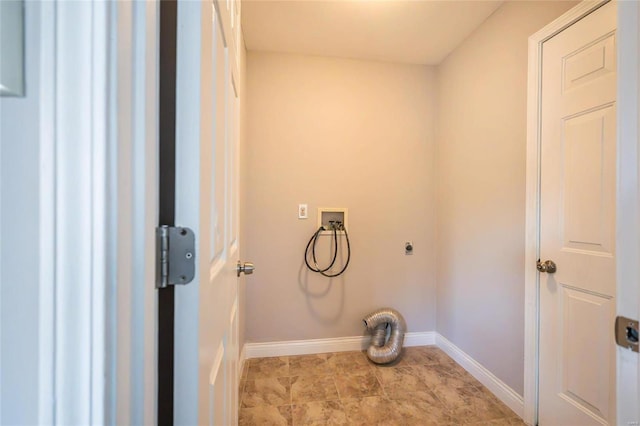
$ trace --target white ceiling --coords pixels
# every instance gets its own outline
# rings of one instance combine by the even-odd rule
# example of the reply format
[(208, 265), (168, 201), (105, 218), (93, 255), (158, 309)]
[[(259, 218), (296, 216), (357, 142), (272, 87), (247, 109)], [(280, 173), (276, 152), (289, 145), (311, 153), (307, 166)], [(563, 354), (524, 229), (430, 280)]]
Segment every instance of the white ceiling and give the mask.
[(243, 0), (242, 5), (242, 24), (247, 50), (291, 53), (375, 60), (393, 62), (434, 65), (439, 63), (504, 2), (502, 1), (474, 0), (469, 1), (457, 0), (440, 1), (432, 0), (294, 0), (282, 1), (260, 0)]

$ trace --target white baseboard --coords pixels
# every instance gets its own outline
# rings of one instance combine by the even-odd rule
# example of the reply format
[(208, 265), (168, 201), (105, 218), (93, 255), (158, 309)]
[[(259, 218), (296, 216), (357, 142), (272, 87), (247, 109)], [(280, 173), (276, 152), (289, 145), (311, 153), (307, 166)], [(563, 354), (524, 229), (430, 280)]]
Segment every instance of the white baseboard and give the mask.
[[(353, 337), (319, 339), (301, 340), (258, 343), (246, 343), (243, 349), (247, 359), (253, 358), (300, 355), (334, 352), (354, 351), (367, 349), (370, 340), (370, 336), (351, 336)], [(435, 332), (410, 332), (405, 334), (404, 346), (436, 345)]]
[(516, 392), (483, 366), (447, 339), (438, 333), (436, 333), (436, 345), (492, 392), (498, 398), (521, 418), (523, 418), (524, 412), (524, 399)]
[(405, 334), (403, 346), (407, 347), (436, 345), (436, 332), (409, 332)]

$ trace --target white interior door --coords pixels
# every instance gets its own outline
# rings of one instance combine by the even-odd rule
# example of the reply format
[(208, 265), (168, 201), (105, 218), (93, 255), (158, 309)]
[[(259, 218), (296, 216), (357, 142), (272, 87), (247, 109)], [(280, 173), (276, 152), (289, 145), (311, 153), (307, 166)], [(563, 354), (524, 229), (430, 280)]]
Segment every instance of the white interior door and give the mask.
[(544, 43), (543, 52), (542, 88), (540, 252), (543, 260), (553, 260), (558, 267), (555, 273), (541, 273), (540, 281), (539, 425), (570, 425), (615, 424), (616, 417), (614, 320), (616, 309), (615, 219), (616, 189), (616, 5), (611, 1)]
[(237, 423), (238, 367), (238, 313), (236, 265), (239, 247), (238, 194), (238, 169), (239, 111), (238, 80), (233, 32), (234, 26), (238, 21), (239, 8), (235, 2), (222, 2), (179, 0), (178, 7), (176, 154), (176, 225), (191, 227), (196, 235), (196, 277), (192, 283), (175, 288), (175, 385), (174, 391), (175, 424), (199, 424), (232, 425)]
[[(639, 189), (640, 175), (640, 153), (639, 149), (640, 119), (640, 2), (617, 2), (618, 66), (618, 179), (617, 243), (618, 283), (617, 303), (618, 315), (633, 319), (640, 319), (640, 229), (640, 193)], [(617, 424), (628, 425), (640, 424), (640, 355), (620, 345), (617, 350)]]

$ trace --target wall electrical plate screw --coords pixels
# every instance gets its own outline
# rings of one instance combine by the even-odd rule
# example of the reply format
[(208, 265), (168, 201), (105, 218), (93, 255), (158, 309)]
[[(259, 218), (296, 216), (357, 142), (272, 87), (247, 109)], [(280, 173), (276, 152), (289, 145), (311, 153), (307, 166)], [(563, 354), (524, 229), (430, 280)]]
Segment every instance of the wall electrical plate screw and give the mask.
[(409, 241), (407, 242), (405, 242), (405, 255), (412, 255), (413, 253), (413, 243)]

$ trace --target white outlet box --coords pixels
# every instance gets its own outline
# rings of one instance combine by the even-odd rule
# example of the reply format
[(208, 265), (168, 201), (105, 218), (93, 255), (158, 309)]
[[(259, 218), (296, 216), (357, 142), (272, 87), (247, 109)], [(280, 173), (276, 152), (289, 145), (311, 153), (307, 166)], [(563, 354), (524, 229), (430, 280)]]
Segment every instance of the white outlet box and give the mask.
[(307, 204), (299, 204), (298, 211), (298, 218), (301, 219), (307, 219), (308, 217), (308, 208)]
[[(323, 226), (327, 229), (329, 228), (329, 222), (333, 220), (338, 220), (343, 223), (344, 227), (348, 229), (348, 208), (322, 208), (318, 208), (318, 227)], [(324, 231), (319, 235), (333, 235), (332, 231)], [(338, 231), (338, 233), (343, 233), (343, 231)]]

